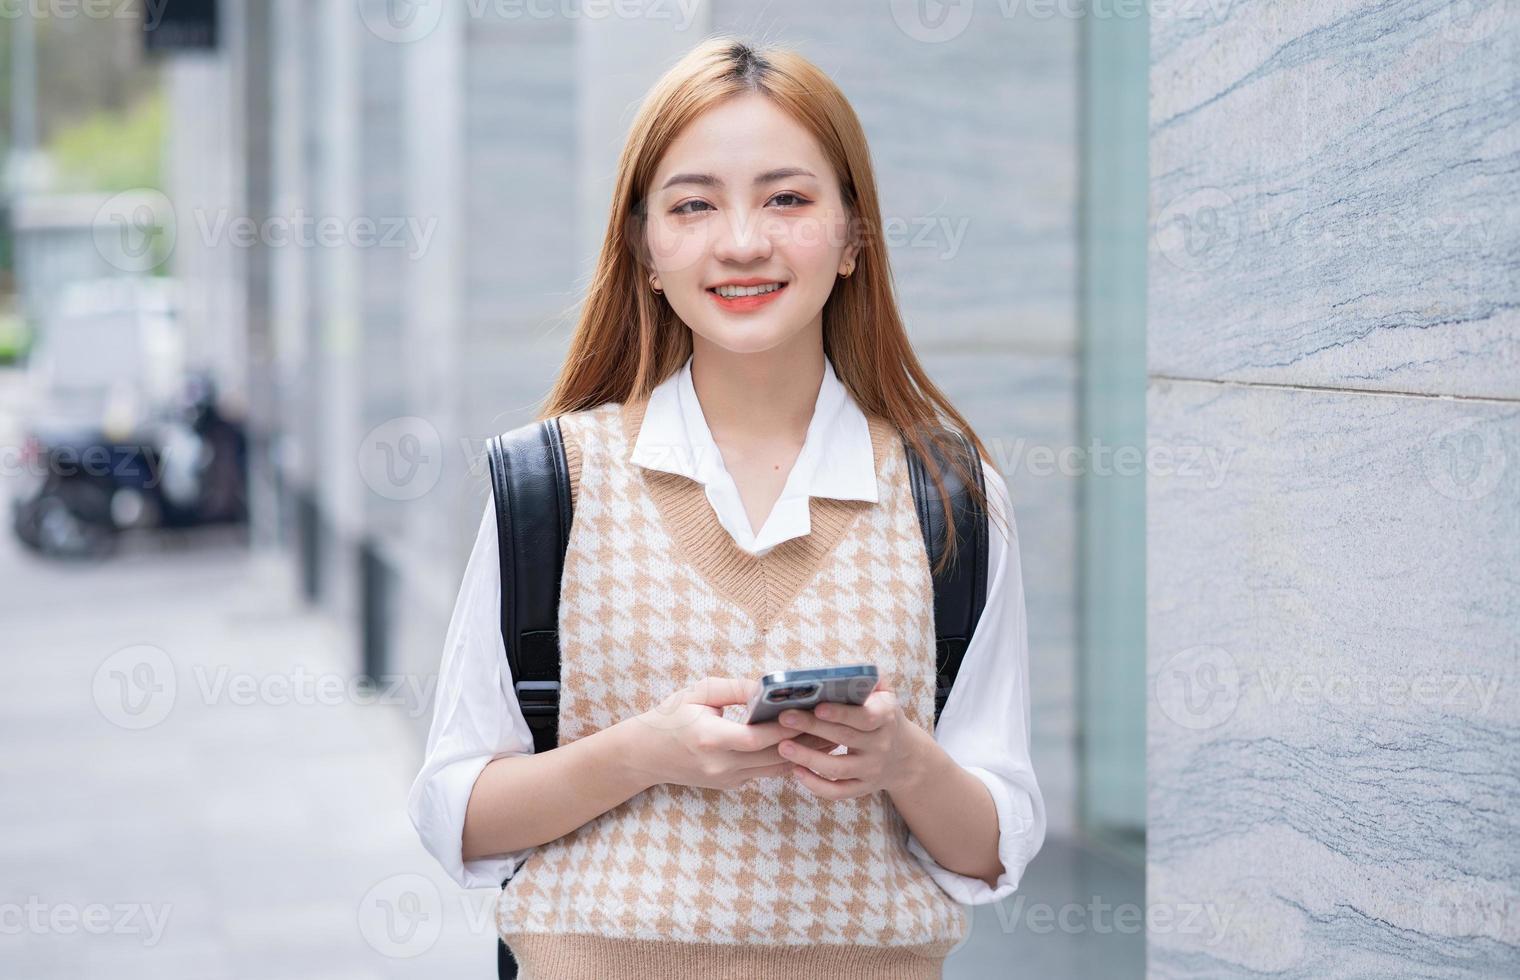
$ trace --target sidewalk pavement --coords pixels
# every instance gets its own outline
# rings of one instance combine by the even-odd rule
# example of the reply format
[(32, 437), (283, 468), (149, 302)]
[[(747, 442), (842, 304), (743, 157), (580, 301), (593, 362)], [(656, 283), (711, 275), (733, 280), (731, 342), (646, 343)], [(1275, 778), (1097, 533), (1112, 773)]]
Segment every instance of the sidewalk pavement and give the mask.
[(17, 978), (357, 978), (495, 976), (493, 891), (461, 891), (422, 849), (403, 809), (421, 747), (406, 707), (378, 702), (351, 683), (357, 656), (353, 640), (298, 600), (285, 557), (258, 557), (216, 532), (133, 546), (98, 566), (43, 561), (19, 549), (7, 527), (0, 534), (0, 670), (0, 786), (0, 975)]

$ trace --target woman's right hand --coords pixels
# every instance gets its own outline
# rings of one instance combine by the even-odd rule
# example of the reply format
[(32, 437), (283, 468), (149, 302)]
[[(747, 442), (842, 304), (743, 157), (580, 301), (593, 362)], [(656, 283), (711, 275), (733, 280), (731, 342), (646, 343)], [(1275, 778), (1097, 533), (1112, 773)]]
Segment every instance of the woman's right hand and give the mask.
[(833, 743), (786, 728), (777, 721), (748, 725), (725, 718), (720, 709), (726, 705), (746, 704), (758, 685), (758, 681), (709, 676), (668, 696), (661, 704), (627, 721), (634, 744), (630, 764), (641, 772), (652, 785), (666, 783), (716, 789), (733, 789), (754, 778), (790, 774), (795, 764), (781, 757), (776, 746), (791, 737), (828, 752)]

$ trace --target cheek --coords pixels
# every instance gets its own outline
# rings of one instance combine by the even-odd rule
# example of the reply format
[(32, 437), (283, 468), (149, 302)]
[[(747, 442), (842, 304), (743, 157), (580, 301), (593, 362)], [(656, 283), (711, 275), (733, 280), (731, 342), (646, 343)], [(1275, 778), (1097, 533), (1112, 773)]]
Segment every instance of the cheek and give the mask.
[(826, 277), (831, 283), (836, 270), (838, 258), (845, 246), (842, 224), (831, 215), (822, 217), (800, 217), (789, 222), (783, 239), (789, 266), (814, 277)]
[(707, 248), (707, 243), (704, 234), (695, 226), (682, 226), (676, 223), (657, 221), (652, 221), (649, 226), (646, 242), (651, 254), (653, 268), (664, 279), (678, 280), (688, 270), (699, 268)]

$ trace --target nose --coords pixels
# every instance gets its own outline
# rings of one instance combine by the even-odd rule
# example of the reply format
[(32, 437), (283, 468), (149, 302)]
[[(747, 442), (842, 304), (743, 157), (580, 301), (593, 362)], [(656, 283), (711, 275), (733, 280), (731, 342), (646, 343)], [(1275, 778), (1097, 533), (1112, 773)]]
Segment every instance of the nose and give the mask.
[(762, 261), (770, 257), (774, 244), (763, 213), (740, 208), (727, 210), (724, 220), (714, 223), (718, 226), (713, 247), (715, 256), (721, 260), (736, 264), (748, 264)]

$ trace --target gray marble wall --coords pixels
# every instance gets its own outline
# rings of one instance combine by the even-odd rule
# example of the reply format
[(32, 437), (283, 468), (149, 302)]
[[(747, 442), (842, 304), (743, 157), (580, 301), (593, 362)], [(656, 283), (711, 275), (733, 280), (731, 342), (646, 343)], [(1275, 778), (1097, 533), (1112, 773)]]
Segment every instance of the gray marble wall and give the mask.
[(1520, 976), (1520, 280), (1520, 4), (1335, 2), (1208, 5), (1152, 20), (1148, 568), (1149, 973), (1155, 977)]

